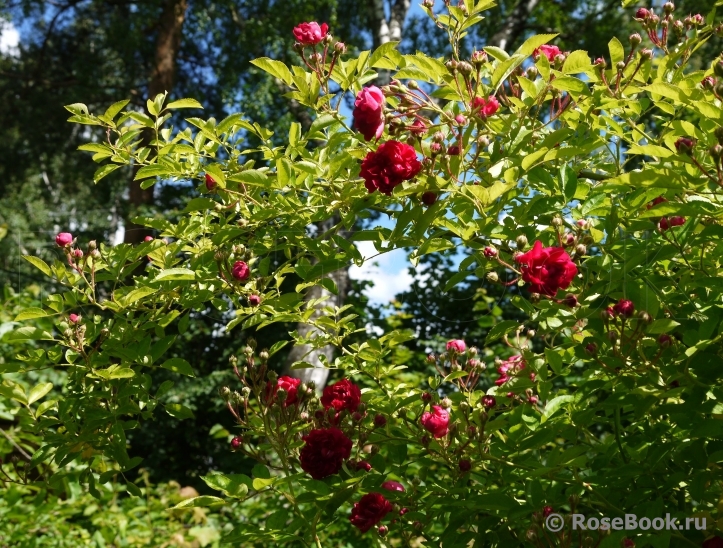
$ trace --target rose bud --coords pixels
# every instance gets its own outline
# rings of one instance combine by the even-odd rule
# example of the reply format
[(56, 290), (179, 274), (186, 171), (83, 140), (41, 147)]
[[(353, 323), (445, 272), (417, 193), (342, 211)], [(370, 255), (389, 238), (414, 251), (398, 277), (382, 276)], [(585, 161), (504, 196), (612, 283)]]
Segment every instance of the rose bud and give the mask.
[(495, 258), (498, 256), (498, 252), (494, 247), (490, 246), (486, 246), (483, 251), (484, 256), (489, 259)]
[(458, 465), (461, 472), (465, 473), (469, 471), (470, 471), (472, 466), (470, 461), (466, 459), (463, 459), (459, 461)]
[(639, 311), (638, 314), (638, 318), (643, 321), (647, 323), (649, 323), (653, 321), (653, 320), (650, 314), (646, 311)]
[(463, 353), (466, 349), (466, 343), (462, 340), (449, 340), (446, 345), (446, 349), (448, 352), (459, 353)]
[(682, 154), (691, 155), (695, 144), (695, 140), (685, 137), (679, 137), (675, 143), (675, 147), (678, 152)]
[(429, 354), (427, 357), (427, 361), (431, 363), (436, 362), (437, 357), (433, 354)]
[(625, 299), (620, 299), (618, 303), (612, 307), (615, 313), (626, 318), (630, 318), (633, 314), (635, 309), (633, 302), (629, 300)]
[(449, 59), (445, 64), (448, 69), (452, 72), (456, 71), (458, 67), (458, 62), (453, 59)]
[(666, 334), (662, 334), (658, 337), (657, 341), (661, 348), (665, 349), (670, 347), (673, 341), (672, 337)]
[(422, 392), (421, 398), (423, 402), (428, 403), (432, 401), (432, 396), (430, 393), (426, 392), (424, 392), (423, 394)]
[(149, 242), (154, 240), (154, 238), (153, 237), (149, 235), (144, 238), (144, 242)]
[(597, 345), (593, 342), (589, 343), (585, 346), (585, 352), (590, 355), (595, 355), (597, 352)]
[(460, 154), (461, 150), (459, 145), (453, 145), (448, 148), (447, 153), (448, 155), (452, 156), (456, 156)]
[(441, 400), (440, 404), (442, 408), (446, 409), (450, 409), (452, 406), (452, 402), (449, 398), (445, 397), (445, 398)]
[(438, 154), (442, 151), (442, 146), (440, 143), (436, 142), (432, 142), (430, 145), (430, 150), (432, 155), (434, 156)]
[(463, 74), (468, 74), (472, 73), (474, 69), (472, 65), (465, 61), (463, 61), (458, 64), (458, 70)]
[(261, 300), (260, 296), (255, 294), (251, 294), (253, 295), (249, 295), (248, 300), (250, 306), (257, 306), (260, 304)]
[(396, 481), (389, 480), (381, 484), (381, 488), (392, 491), (405, 492), (404, 486), (400, 483)]
[(387, 421), (386, 417), (382, 414), (377, 414), (374, 418), (374, 425), (377, 427), (382, 427), (386, 425)]
[(347, 49), (347, 46), (342, 42), (338, 42), (334, 45), (334, 49), (337, 54), (342, 54), (346, 53)]
[(377, 531), (379, 536), (382, 537), (386, 536), (389, 530), (387, 526), (383, 525), (381, 526), (379, 526)]
[(667, 2), (663, 5), (663, 9), (666, 15), (670, 14), (674, 11), (675, 7), (673, 3), (671, 2)]
[(574, 234), (570, 233), (568, 233), (563, 236), (563, 244), (567, 246), (571, 246), (576, 243), (576, 238)]
[(242, 438), (239, 436), (237, 436), (232, 439), (231, 444), (231, 448), (232, 450), (236, 450), (240, 447), (242, 442)]
[(422, 202), (424, 205), (429, 206), (433, 205), (436, 201), (438, 197), (438, 195), (436, 192), (428, 191), (422, 194)]
[(488, 58), (487, 53), (483, 50), (477, 50), (472, 53), (471, 58), (471, 62), (476, 66), (480, 66), (487, 62)]
[(71, 252), (74, 257), (79, 259), (83, 257), (83, 251), (80, 249), (75, 249)]
[(578, 300), (575, 294), (568, 293), (563, 300), (563, 304), (564, 304), (569, 307), (573, 308), (577, 306), (578, 304)]
[(464, 115), (460, 114), (459, 114), (455, 117), (455, 121), (459, 126), (463, 126), (467, 124), (467, 119)]
[(524, 235), (519, 235), (516, 239), (517, 248), (520, 249), (524, 249), (528, 244), (528, 240), (526, 236)]
[(538, 397), (533, 395), (534, 396), (530, 396), (527, 401), (532, 405), (534, 405), (538, 403)]
[(205, 185), (208, 191), (212, 191), (216, 186), (216, 182), (212, 176), (206, 172), (205, 177)]
[(482, 404), (486, 409), (490, 409), (495, 407), (496, 405), (496, 400), (494, 396), (490, 395), (485, 395), (482, 399)]
[(636, 33), (634, 33), (629, 36), (629, 40), (633, 48), (637, 47), (642, 41), (640, 34)]
[(247, 264), (243, 261), (236, 261), (232, 268), (232, 275), (236, 280), (243, 281), (249, 278), (250, 270)]
[(614, 344), (618, 339), (618, 335), (617, 331), (609, 331), (607, 335), (609, 341)]
[(55, 239), (56, 244), (60, 247), (67, 247), (73, 242), (73, 237), (71, 233), (58, 233)]
[(636, 12), (635, 16), (634, 17), (635, 19), (643, 21), (649, 18), (651, 14), (651, 12), (645, 8), (639, 8)]
[(640, 51), (641, 57), (645, 60), (649, 60), (653, 58), (654, 53), (652, 49), (647, 48)]

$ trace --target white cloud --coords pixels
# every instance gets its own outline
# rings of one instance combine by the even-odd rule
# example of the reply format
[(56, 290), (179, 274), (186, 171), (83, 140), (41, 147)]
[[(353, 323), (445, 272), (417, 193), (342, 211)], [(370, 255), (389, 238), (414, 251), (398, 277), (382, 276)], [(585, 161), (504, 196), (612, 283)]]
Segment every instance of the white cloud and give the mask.
[(20, 34), (13, 24), (9, 22), (0, 22), (0, 54), (7, 55), (11, 55), (16, 54), (20, 40)]
[(409, 263), (404, 250), (399, 249), (379, 255), (372, 242), (361, 241), (356, 244), (365, 261), (361, 268), (354, 265), (350, 267), (349, 276), (354, 279), (373, 280), (374, 287), (365, 291), (365, 295), (369, 298), (370, 303), (377, 304), (387, 304), (399, 293), (409, 289), (413, 281), (413, 277), (408, 272)]

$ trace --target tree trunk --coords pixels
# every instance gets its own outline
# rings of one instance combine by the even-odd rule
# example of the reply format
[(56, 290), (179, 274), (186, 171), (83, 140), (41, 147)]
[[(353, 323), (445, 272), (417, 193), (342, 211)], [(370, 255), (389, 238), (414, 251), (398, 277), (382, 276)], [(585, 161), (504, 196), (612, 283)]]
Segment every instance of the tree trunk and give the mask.
[(488, 45), (505, 49), (522, 35), (526, 27), (529, 16), (540, 0), (520, 0), (513, 10), (505, 19), (504, 23), (500, 28), (491, 38)]
[[(390, 16), (386, 17), (384, 0), (371, 0), (370, 6), (374, 28), (372, 29), (373, 45), (375, 49), (382, 45), (391, 41), (401, 41), (402, 39), (404, 22), (411, 5), (411, 0), (391, 0), (390, 11)], [(387, 70), (380, 70), (378, 78), (376, 80), (376, 84), (380, 86), (389, 84), (390, 80), (390, 72)]]
[[(149, 99), (153, 99), (156, 95), (172, 91), (175, 77), (177, 58), (188, 4), (188, 0), (166, 0), (157, 25), (158, 33), (156, 44), (154, 63), (148, 88)], [(126, 219), (124, 239), (125, 243), (138, 244), (151, 232), (146, 228), (130, 221), (139, 207), (153, 204), (154, 188), (142, 189), (139, 181), (131, 180), (129, 187), (129, 199), (130, 209), (128, 219)], [(148, 146), (152, 138), (152, 133), (147, 130), (144, 134), (142, 146)], [(137, 171), (137, 167), (133, 172), (133, 179)]]

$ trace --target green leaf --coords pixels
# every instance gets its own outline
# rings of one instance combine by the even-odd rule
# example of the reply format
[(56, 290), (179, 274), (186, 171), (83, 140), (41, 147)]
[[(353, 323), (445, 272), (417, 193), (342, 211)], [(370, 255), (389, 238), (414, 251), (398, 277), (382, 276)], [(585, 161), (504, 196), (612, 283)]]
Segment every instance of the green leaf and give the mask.
[(98, 182), (102, 179), (122, 166), (118, 164), (107, 164), (102, 166), (95, 171), (93, 178), (94, 183)]
[(574, 74), (587, 72), (593, 69), (588, 52), (581, 50), (577, 50), (570, 53), (565, 60), (562, 69), (563, 74)]
[(218, 497), (205, 495), (203, 496), (195, 497), (182, 501), (170, 509), (176, 510), (181, 509), (205, 507), (219, 507), (226, 504), (225, 500)]
[(43, 272), (46, 276), (52, 277), (52, 272), (49, 266), (41, 259), (37, 257), (26, 255), (21, 256), (31, 264)]
[(29, 405), (39, 400), (49, 393), (53, 388), (53, 383), (42, 383), (37, 385), (31, 389), (28, 395), (28, 403)]
[(154, 177), (159, 177), (168, 175), (172, 171), (167, 167), (162, 165), (156, 164), (151, 164), (153, 165), (144, 166), (138, 170), (134, 180), (137, 180)]
[(653, 321), (650, 325), (646, 330), (648, 334), (660, 334), (667, 333), (671, 331), (676, 327), (681, 324), (671, 319), (666, 318), (664, 319), (660, 319)]
[(6, 335), (6, 340), (9, 341), (32, 340), (54, 340), (53, 336), (48, 332), (36, 327), (29, 326), (25, 326), (17, 329)]
[(168, 414), (180, 420), (188, 418), (195, 418), (195, 416), (191, 409), (179, 403), (166, 403), (165, 408)]
[(279, 61), (271, 59), (267, 57), (263, 57), (251, 61), (252, 64), (260, 68), (273, 76), (282, 80), (285, 84), (290, 86), (294, 80), (291, 72), (285, 64)]
[(216, 490), (221, 491), (228, 497), (238, 498), (242, 498), (248, 493), (249, 485), (253, 483), (250, 478), (242, 474), (225, 475), (220, 473), (214, 473), (207, 476), (201, 476), (201, 479), (210, 487)]
[(184, 98), (172, 102), (166, 105), (165, 109), (171, 109), (192, 108), (203, 109), (203, 107), (197, 100), (190, 98)]
[(106, 121), (112, 121), (116, 116), (131, 100), (123, 100), (115, 103), (110, 106), (103, 115)]
[(369, 67), (375, 67), (383, 58), (388, 57), (391, 52), (395, 51), (396, 47), (400, 42), (395, 41), (391, 41), (383, 44), (378, 47), (371, 55), (369, 59)]
[(21, 312), (15, 317), (14, 321), (21, 321), (45, 317), (49, 315), (49, 313), (40, 308), (31, 307), (26, 309)]
[(191, 281), (195, 280), (195, 272), (192, 270), (184, 268), (172, 268), (161, 271), (154, 281), (186, 280), (190, 280)]
[(508, 59), (498, 63), (491, 77), (491, 86), (493, 90), (496, 90), (512, 73), (519, 66), (523, 63), (527, 56), (518, 54), (517, 54)]
[(487, 336), (485, 341), (485, 345), (488, 345), (511, 331), (515, 330), (519, 326), (518, 322), (511, 320), (506, 320), (496, 324), (489, 332)]
[(619, 61), (620, 62), (624, 60), (625, 52), (624, 48), (620, 41), (614, 36), (608, 43), (610, 53), (611, 61), (611, 66), (615, 67)]
[(194, 372), (191, 366), (185, 359), (179, 358), (171, 358), (163, 363), (161, 367), (172, 371), (178, 373), (192, 377), (194, 377)]

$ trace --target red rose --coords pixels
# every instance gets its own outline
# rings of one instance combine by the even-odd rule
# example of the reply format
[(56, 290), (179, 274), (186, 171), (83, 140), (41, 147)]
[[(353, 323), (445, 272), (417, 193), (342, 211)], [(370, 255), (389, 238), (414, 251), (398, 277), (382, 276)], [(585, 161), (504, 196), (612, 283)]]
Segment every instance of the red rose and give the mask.
[(367, 532), (371, 528), (382, 520), (387, 514), (393, 510), (392, 504), (379, 493), (370, 493), (361, 497), (360, 501), (354, 504), (350, 517), (350, 522), (363, 533)]
[(493, 396), (489, 395), (485, 395), (482, 399), (482, 403), (485, 408), (488, 409), (494, 408), (496, 405), (496, 398)]
[(343, 379), (332, 385), (329, 385), (324, 388), (321, 400), (322, 405), (327, 409), (333, 407), (338, 412), (345, 409), (351, 413), (356, 412), (361, 401), (361, 393), (359, 387), (347, 379)]
[(618, 303), (612, 307), (614, 312), (619, 315), (629, 318), (633, 315), (635, 308), (633, 302), (629, 300), (624, 299), (620, 299)]
[(247, 280), (250, 274), (250, 270), (247, 264), (243, 261), (236, 261), (232, 268), (232, 276), (237, 280), (242, 281)]
[(369, 86), (361, 90), (357, 96), (355, 102), (355, 107), (353, 111), (353, 127), (361, 133), (367, 141), (373, 138), (379, 139), (383, 133), (384, 127), (384, 119), (383, 108), (385, 100), (383, 93), (377, 86)]
[(716, 536), (706, 540), (702, 545), (702, 548), (723, 548), (723, 540), (720, 536)]
[(432, 412), (426, 412), (422, 414), (421, 421), (422, 426), (436, 438), (440, 438), (446, 435), (448, 431), (449, 417), (449, 412), (440, 406), (434, 405), (436, 406), (432, 406)]
[(341, 469), (343, 461), (351, 456), (352, 442), (341, 430), (335, 428), (315, 429), (303, 437), (305, 444), (300, 453), (301, 468), (315, 479), (322, 479), (338, 473)]
[(400, 483), (395, 481), (389, 480), (390, 481), (385, 481), (381, 486), (382, 488), (387, 490), (394, 491), (405, 492), (405, 490), (404, 486)]
[(500, 104), (494, 96), (490, 96), (487, 100), (478, 97), (474, 99), (472, 105), (473, 111), (477, 111), (481, 115), (484, 117), (488, 117), (494, 115), (498, 111)]
[(404, 181), (414, 178), (421, 171), (422, 165), (418, 160), (415, 149), (411, 146), (397, 141), (392, 140), (382, 144), (376, 151), (368, 153), (361, 166), (360, 176), (365, 180), (365, 185), (370, 194), (378, 189), (382, 194), (390, 195), (395, 187)]
[(533, 52), (533, 57), (536, 61), (543, 54), (551, 62), (553, 62), (556, 56), (562, 54), (562, 52), (557, 46), (551, 45), (543, 45), (536, 48)]
[(66, 247), (70, 245), (73, 241), (73, 237), (71, 233), (59, 233), (56, 237), (55, 241), (58, 246), (62, 247)]
[(321, 42), (326, 37), (328, 30), (328, 25), (324, 22), (321, 26), (316, 22), (306, 22), (300, 24), (293, 29), (293, 33), (297, 41), (303, 45), (315, 45)]
[(276, 385), (272, 385), (269, 381), (266, 388), (267, 403), (271, 403), (275, 400), (278, 390), (281, 389), (286, 390), (287, 396), (283, 403), (284, 408), (294, 404), (298, 402), (298, 387), (302, 380), (287, 376), (283, 376), (278, 379)]
[(569, 255), (562, 248), (556, 247), (543, 248), (541, 243), (538, 239), (530, 251), (515, 257), (515, 261), (522, 265), (522, 277), (524, 281), (530, 284), (530, 290), (535, 293), (539, 293), (550, 296), (554, 296), (558, 289), (566, 289), (571, 283), (577, 272), (577, 267), (571, 260)]

